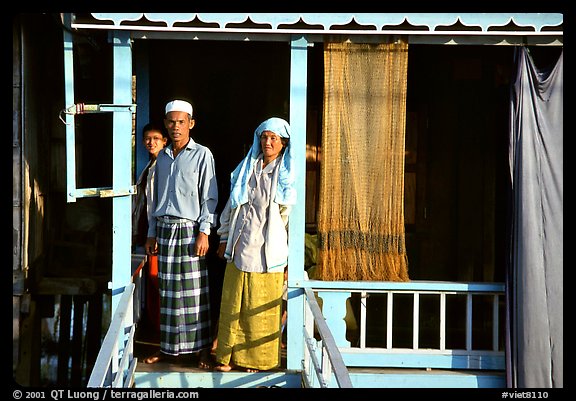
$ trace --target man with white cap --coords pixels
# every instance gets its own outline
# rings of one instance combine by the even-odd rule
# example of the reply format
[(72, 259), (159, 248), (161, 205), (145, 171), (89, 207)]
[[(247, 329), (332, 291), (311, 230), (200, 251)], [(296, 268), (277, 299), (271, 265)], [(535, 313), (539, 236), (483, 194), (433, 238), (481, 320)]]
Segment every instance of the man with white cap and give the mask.
[(195, 142), (190, 136), (190, 131), (195, 125), (192, 106), (188, 101), (174, 100), (166, 104), (164, 124), (173, 143), (162, 150), (157, 157), (155, 175), (156, 182), (145, 252), (158, 255), (158, 275), (161, 301), (160, 322), (160, 352), (145, 359), (145, 363), (155, 363), (164, 358), (192, 354), (199, 354), (199, 368), (210, 369), (211, 326), (208, 272), (205, 258), (209, 247), (210, 228), (216, 225), (215, 211), (218, 203), (218, 191), (213, 154), (208, 148)]

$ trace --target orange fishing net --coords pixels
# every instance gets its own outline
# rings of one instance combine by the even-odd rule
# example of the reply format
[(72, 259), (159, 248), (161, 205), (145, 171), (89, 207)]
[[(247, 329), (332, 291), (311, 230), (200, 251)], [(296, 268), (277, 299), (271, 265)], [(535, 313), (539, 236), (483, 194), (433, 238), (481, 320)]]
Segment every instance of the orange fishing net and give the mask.
[(389, 44), (324, 43), (325, 75), (320, 196), (318, 215), (318, 237), (319, 243), (317, 277), (323, 280), (379, 281), (409, 281), (405, 243), (404, 214), (404, 164), (408, 43), (403, 41)]

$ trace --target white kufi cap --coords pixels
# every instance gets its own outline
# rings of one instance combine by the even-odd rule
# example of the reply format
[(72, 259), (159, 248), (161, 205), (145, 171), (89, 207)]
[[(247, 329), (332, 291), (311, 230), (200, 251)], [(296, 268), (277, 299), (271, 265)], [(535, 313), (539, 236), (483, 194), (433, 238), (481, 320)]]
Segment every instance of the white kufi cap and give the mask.
[(191, 116), (193, 115), (193, 110), (192, 106), (189, 102), (181, 100), (174, 100), (167, 103), (165, 109), (165, 114), (168, 114), (169, 112), (176, 111), (185, 112)]

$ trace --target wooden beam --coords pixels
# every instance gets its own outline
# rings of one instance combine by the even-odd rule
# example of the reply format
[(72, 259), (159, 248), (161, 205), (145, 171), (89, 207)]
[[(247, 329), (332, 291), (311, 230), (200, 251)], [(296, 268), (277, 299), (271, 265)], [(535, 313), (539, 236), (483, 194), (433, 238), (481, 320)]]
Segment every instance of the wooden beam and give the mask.
[(98, 290), (99, 284), (95, 279), (74, 277), (58, 278), (51, 278), (43, 277), (38, 283), (35, 293), (41, 295), (94, 295)]
[(28, 294), (22, 297), (20, 335), (20, 345), (19, 362), (15, 373), (16, 381), (21, 386), (40, 386), (40, 321), (38, 317), (35, 300)]
[(69, 371), (68, 364), (70, 356), (70, 334), (72, 311), (72, 297), (65, 295), (61, 297), (60, 304), (60, 320), (59, 343), (58, 359), (57, 382), (58, 386), (67, 386), (69, 382)]

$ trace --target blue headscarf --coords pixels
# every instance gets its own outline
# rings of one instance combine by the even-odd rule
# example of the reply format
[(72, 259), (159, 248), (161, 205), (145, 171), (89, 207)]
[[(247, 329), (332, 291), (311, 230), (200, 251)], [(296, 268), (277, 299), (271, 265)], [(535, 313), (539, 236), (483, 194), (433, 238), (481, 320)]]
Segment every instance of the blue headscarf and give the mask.
[[(246, 156), (235, 169), (231, 174), (231, 190), (230, 195), (231, 207), (234, 208), (248, 201), (248, 182), (253, 170), (258, 157), (262, 152), (260, 140), (261, 134), (265, 131), (271, 131), (283, 138), (290, 138), (290, 125), (284, 120), (277, 117), (272, 117), (261, 123), (256, 129), (254, 133), (253, 145)], [(276, 193), (274, 198), (274, 202), (285, 205), (291, 205), (296, 203), (295, 179), (295, 175), (293, 171), (293, 162), (291, 152), (291, 145), (290, 141), (281, 156), (278, 177), (278, 184)]]

